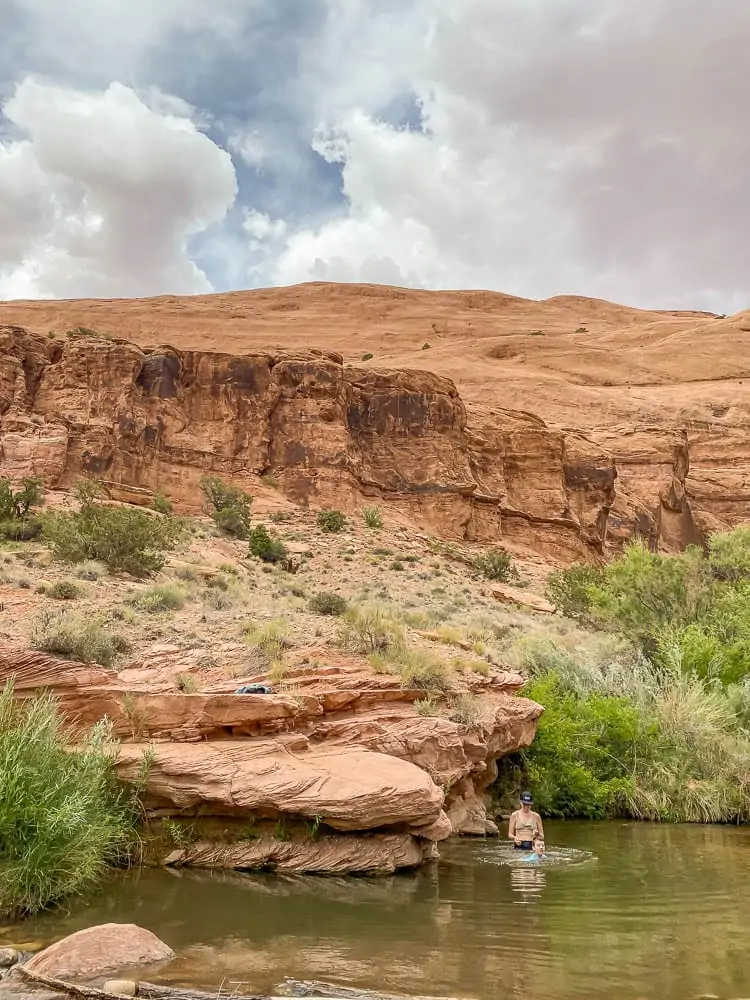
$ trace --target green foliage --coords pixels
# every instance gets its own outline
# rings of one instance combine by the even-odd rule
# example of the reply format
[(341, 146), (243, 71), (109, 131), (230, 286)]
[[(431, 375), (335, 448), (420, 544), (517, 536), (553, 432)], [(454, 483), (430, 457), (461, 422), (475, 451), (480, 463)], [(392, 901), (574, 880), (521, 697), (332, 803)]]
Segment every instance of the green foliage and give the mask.
[(314, 595), (310, 600), (308, 604), (309, 610), (314, 613), (324, 616), (333, 616), (337, 617), (343, 615), (347, 609), (347, 601), (341, 596), (335, 593), (326, 591), (322, 591)]
[(168, 583), (156, 585), (142, 589), (128, 596), (127, 602), (138, 610), (152, 614), (164, 613), (179, 610), (184, 606), (187, 600), (187, 592), (180, 586)]
[(366, 361), (370, 360), (375, 356), (371, 353), (365, 353), (361, 355), (361, 359), (362, 361)]
[(44, 502), (44, 492), (41, 480), (36, 477), (26, 477), (21, 480), (18, 489), (14, 489), (10, 478), (3, 476), (0, 480), (0, 537), (13, 541), (29, 541), (39, 536), (42, 529), (42, 521), (31, 513)]
[(65, 659), (86, 663), (97, 663), (105, 667), (112, 667), (119, 655), (130, 651), (130, 645), (122, 636), (106, 631), (100, 622), (90, 619), (80, 619), (66, 612), (58, 613), (42, 611), (33, 624), (30, 639), (31, 648)]
[(163, 492), (160, 491), (155, 493), (151, 505), (152, 509), (158, 513), (168, 515), (173, 512), (173, 506), (171, 502)]
[(138, 578), (160, 570), (164, 564), (166, 551), (174, 548), (180, 533), (180, 526), (173, 518), (156, 516), (140, 509), (107, 505), (100, 498), (98, 487), (89, 481), (80, 483), (78, 490), (80, 509), (75, 512), (58, 512), (48, 515), (44, 524), (44, 538), (52, 546), (55, 557), (64, 562), (75, 564), (90, 560), (103, 563), (111, 573), (123, 572)]
[(496, 548), (477, 558), (474, 563), (475, 570), (489, 580), (501, 582), (513, 581), (518, 579), (518, 574), (514, 566), (511, 555), (505, 550), (501, 548)]
[(73, 567), (75, 574), (78, 578), (91, 582), (96, 582), (106, 576), (107, 570), (106, 565), (93, 560), (87, 560)]
[(317, 522), (319, 529), (325, 533), (339, 533), (345, 529), (346, 525), (346, 517), (341, 511), (329, 509), (320, 511), (317, 516)]
[(211, 514), (217, 526), (223, 532), (243, 540), (247, 538), (250, 530), (252, 497), (240, 488), (226, 483), (217, 477), (205, 476), (200, 481), (200, 487)]
[(730, 532), (712, 535), (707, 546), (709, 550), (708, 559), (709, 566), (714, 577), (719, 580), (733, 582), (750, 581), (750, 526), (741, 526)]
[(271, 661), (277, 660), (289, 645), (289, 624), (283, 619), (275, 619), (264, 623), (256, 622), (249, 622), (244, 629), (244, 633), (248, 642)]
[(365, 525), (372, 530), (381, 530), (383, 527), (383, 520), (381, 510), (376, 506), (372, 506), (363, 509), (362, 514)]
[(249, 554), (267, 563), (281, 563), (287, 558), (287, 549), (281, 540), (271, 535), (264, 525), (257, 525), (249, 534)]
[(581, 564), (554, 572), (547, 579), (546, 596), (559, 612), (569, 618), (586, 621), (590, 615), (592, 600), (592, 589), (600, 581), (601, 573), (593, 567)]
[(637, 542), (630, 545), (621, 557), (606, 567), (601, 584), (591, 588), (593, 612), (602, 622), (611, 624), (646, 648), (651, 648), (654, 632), (660, 627), (668, 624), (685, 623), (695, 618), (705, 598), (705, 570), (700, 550), (689, 550), (680, 556), (666, 557), (648, 550), (642, 543)]
[(48, 587), (45, 592), (48, 597), (59, 600), (73, 600), (81, 597), (83, 592), (82, 588), (72, 581), (68, 580), (60, 580)]
[(0, 695), (0, 918), (14, 919), (95, 887), (104, 875), (108, 865), (124, 860), (133, 832), (133, 815), (117, 784), (114, 763), (116, 758), (109, 730), (102, 722), (84, 736), (67, 731), (52, 700), (46, 697), (14, 701), (10, 683)]

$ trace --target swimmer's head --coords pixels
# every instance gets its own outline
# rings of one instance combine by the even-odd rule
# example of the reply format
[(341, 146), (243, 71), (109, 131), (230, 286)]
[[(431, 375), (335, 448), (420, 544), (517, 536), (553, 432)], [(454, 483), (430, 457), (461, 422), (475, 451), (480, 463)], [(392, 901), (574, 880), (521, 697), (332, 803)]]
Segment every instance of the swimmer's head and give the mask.
[(545, 847), (545, 843), (543, 838), (538, 836), (534, 838), (532, 846), (533, 846), (533, 851), (540, 856), (544, 854)]

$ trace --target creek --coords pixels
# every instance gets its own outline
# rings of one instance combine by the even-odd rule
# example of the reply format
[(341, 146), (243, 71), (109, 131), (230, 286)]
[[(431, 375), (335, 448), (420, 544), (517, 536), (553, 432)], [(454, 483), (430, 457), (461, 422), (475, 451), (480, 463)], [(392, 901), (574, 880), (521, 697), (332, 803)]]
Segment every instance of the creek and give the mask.
[(550, 861), (537, 867), (523, 865), (505, 842), (458, 840), (441, 845), (441, 859), (420, 870), (387, 878), (282, 877), (270, 874), (208, 873), (141, 870), (113, 880), (92, 900), (75, 901), (66, 911), (49, 912), (15, 927), (0, 928), (0, 945), (36, 939), (47, 943), (83, 927), (107, 921), (134, 922), (152, 930), (176, 950), (176, 959), (154, 979), (215, 990), (222, 983), (244, 983), (247, 990), (267, 991), (289, 976), (394, 992), (492, 999), (511, 995), (519, 1000), (600, 1000), (689, 1000), (705, 993), (722, 998), (750, 997), (750, 828), (604, 823), (545, 823)]

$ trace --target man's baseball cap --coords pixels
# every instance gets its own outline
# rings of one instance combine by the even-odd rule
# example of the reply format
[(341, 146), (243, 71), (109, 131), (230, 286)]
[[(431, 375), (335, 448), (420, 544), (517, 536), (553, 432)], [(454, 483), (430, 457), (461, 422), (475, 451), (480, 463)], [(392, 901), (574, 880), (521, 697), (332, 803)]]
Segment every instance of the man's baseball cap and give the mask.
[(533, 798), (530, 792), (525, 791), (520, 794), (520, 801), (525, 804), (533, 804)]

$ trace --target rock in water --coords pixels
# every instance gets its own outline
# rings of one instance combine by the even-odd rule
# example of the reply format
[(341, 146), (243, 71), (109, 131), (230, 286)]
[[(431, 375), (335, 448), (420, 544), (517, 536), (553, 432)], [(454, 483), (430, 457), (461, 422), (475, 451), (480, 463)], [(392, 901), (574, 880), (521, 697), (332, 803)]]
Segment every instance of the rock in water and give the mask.
[(17, 963), (20, 959), (20, 953), (14, 948), (5, 947), (0, 949), (0, 969), (4, 969), (9, 968)]
[(64, 979), (79, 979), (92, 978), (108, 971), (113, 971), (130, 966), (156, 963), (170, 959), (175, 955), (172, 949), (149, 931), (132, 924), (109, 923), (85, 929), (62, 939), (32, 958), (25, 966), (29, 971), (50, 977)]

